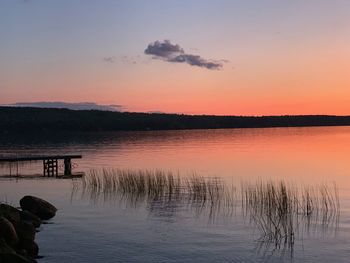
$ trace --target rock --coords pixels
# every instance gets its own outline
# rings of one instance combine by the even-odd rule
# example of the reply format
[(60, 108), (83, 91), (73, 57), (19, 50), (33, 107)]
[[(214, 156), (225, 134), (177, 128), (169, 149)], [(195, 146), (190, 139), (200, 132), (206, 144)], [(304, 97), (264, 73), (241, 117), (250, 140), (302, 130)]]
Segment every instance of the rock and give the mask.
[(34, 259), (28, 258), (24, 256), (17, 254), (15, 250), (10, 247), (5, 241), (4, 239), (0, 239), (0, 263), (34, 263), (36, 262)]
[(28, 244), (27, 245), (24, 249), (25, 249), (28, 255), (29, 256), (33, 258), (36, 258), (37, 257), (39, 252), (39, 248), (36, 242), (33, 241), (32, 243)]
[(35, 242), (35, 236), (36, 232), (35, 228), (31, 222), (21, 221), (20, 223), (15, 226), (17, 233), (19, 241), (18, 243), (18, 247), (24, 249), (27, 253), (27, 255), (34, 258), (38, 256), (38, 252), (39, 250), (38, 246)]
[(24, 196), (20, 201), (20, 205), (22, 209), (22, 210), (26, 210), (36, 215), (43, 220), (47, 220), (55, 216), (57, 209), (53, 205), (46, 201), (37, 197), (31, 196)]
[(28, 256), (28, 254), (26, 250), (22, 248), (18, 248), (18, 246), (15, 250), (17, 254), (27, 257), (25, 256)]
[(14, 249), (9, 246), (6, 242), (4, 238), (0, 238), (0, 254), (7, 254), (16, 253)]
[(16, 230), (19, 241), (20, 244), (25, 243), (30, 243), (34, 241), (36, 232), (35, 228), (31, 222), (21, 221), (20, 223), (15, 226), (15, 230)]
[(20, 212), (17, 208), (13, 207), (12, 206), (7, 204), (1, 203), (0, 206), (0, 216), (4, 217), (10, 221), (10, 222), (14, 224), (19, 223), (20, 219)]
[(26, 210), (22, 211), (20, 211), (20, 217), (22, 221), (24, 221), (31, 222), (35, 228), (36, 228), (40, 227), (41, 223), (41, 219), (39, 217), (32, 213)]
[(15, 253), (3, 253), (5, 254), (0, 254), (0, 263), (36, 263), (38, 262), (34, 259), (25, 257)]
[(35, 228), (31, 222), (21, 221), (15, 228), (17, 232), (19, 241), (18, 244), (18, 248), (22, 248), (26, 251), (28, 255), (32, 257), (36, 257), (38, 254), (38, 245), (34, 242), (35, 238), (36, 231)]
[(18, 242), (18, 237), (15, 229), (13, 225), (10, 221), (3, 217), (0, 217), (0, 238), (3, 238), (6, 242), (8, 245), (13, 246), (17, 244)]

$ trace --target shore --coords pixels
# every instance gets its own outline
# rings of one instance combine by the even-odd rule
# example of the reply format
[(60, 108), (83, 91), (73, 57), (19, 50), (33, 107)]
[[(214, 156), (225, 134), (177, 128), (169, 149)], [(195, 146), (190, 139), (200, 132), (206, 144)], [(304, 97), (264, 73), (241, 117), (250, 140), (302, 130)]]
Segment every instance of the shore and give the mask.
[(20, 209), (5, 203), (0, 203), (0, 262), (27, 263), (35, 263), (37, 258), (40, 258), (39, 253), (39, 246), (35, 241), (35, 237), (42, 223), (53, 218), (56, 214), (57, 208), (48, 202), (40, 198), (33, 196), (24, 196), (20, 201)]

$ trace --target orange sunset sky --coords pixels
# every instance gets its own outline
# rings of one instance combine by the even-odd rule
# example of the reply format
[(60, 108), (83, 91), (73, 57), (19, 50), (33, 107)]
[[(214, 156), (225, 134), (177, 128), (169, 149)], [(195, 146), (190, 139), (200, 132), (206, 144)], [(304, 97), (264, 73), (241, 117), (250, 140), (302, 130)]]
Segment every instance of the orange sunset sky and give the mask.
[(323, 114), (350, 115), (350, 1), (342, 0), (300, 0), (278, 1), (267, 0), (215, 1), (138, 1), (134, 0), (116, 1), (83, 1), (5, 0), (0, 2), (0, 104), (10, 104), (18, 102), (60, 101), (67, 102), (92, 102), (100, 104), (117, 104), (127, 111), (152, 111), (195, 114), (240, 115)]

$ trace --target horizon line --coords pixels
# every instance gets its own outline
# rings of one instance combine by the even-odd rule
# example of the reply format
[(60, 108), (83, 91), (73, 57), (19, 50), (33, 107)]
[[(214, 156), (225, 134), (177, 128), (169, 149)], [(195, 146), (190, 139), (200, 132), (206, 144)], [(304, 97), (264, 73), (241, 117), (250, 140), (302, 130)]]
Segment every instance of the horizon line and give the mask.
[(8, 108), (27, 109), (31, 109), (54, 110), (59, 110), (78, 111), (76, 112), (83, 111), (95, 111), (115, 113), (135, 114), (166, 115), (173, 115), (196, 116), (220, 117), (253, 117), (257, 118), (262, 117), (315, 117), (319, 116), (330, 117), (350, 117), (350, 114), (348, 115), (324, 114), (326, 113), (308, 114), (282, 114), (260, 115), (236, 115), (230, 114), (232, 115), (226, 114), (222, 115), (216, 114), (201, 113), (201, 114), (182, 113), (176, 112), (168, 113), (170, 112), (152, 111), (125, 111), (121, 110), (119, 111), (115, 111), (99, 109), (74, 109), (63, 107), (45, 107), (31, 106), (7, 105), (1, 104), (0, 108)]

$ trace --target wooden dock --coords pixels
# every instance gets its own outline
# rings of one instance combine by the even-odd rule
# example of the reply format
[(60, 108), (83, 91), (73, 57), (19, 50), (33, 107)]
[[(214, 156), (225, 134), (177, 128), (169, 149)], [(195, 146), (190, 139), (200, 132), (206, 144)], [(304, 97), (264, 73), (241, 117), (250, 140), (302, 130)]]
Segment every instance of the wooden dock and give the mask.
[(35, 155), (31, 156), (24, 156), (4, 157), (0, 157), (0, 163), (10, 163), (8, 164), (24, 162), (42, 161), (43, 163), (43, 175), (46, 177), (58, 177), (58, 162), (59, 160), (63, 160), (64, 164), (64, 176), (71, 176), (72, 174), (72, 159), (81, 159), (83, 155)]

